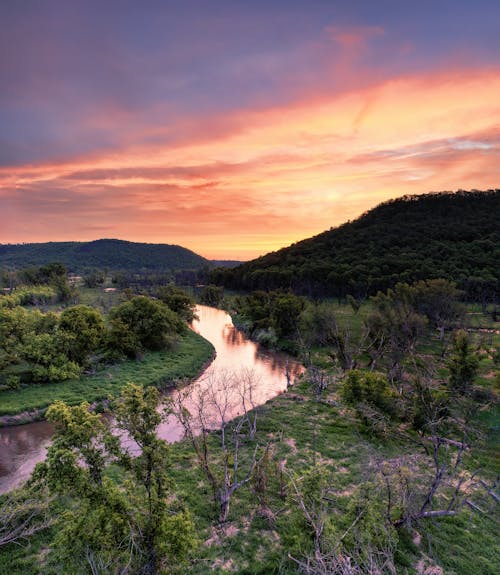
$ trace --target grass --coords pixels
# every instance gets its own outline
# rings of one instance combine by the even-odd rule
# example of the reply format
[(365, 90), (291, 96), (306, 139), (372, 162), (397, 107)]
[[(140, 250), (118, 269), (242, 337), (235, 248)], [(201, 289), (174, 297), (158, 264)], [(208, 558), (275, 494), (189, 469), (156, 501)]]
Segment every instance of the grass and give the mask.
[[(316, 461), (324, 464), (333, 476), (335, 505), (338, 509), (340, 522), (355, 489), (370, 473), (370, 466), (376, 460), (412, 454), (415, 448), (400, 444), (397, 438), (377, 439), (365, 435), (351, 412), (342, 408), (334, 391), (329, 397), (330, 403), (318, 403), (312, 399), (305, 383), (298, 383), (289, 392), (275, 398), (259, 408), (257, 442), (261, 446), (273, 441), (275, 447), (274, 462), (286, 461), (286, 468), (300, 474)], [(172, 465), (170, 470), (179, 492), (191, 510), (196, 522), (199, 544), (185, 573), (201, 575), (209, 572), (218, 575), (233, 573), (248, 575), (286, 575), (295, 573), (293, 566), (286, 558), (294, 533), (294, 525), (285, 503), (278, 496), (278, 479), (274, 475), (270, 480), (269, 506), (275, 514), (275, 521), (270, 521), (260, 513), (255, 494), (249, 485), (236, 492), (231, 503), (229, 522), (223, 526), (217, 526), (209, 486), (198, 467), (190, 445), (184, 441), (171, 446)], [(418, 527), (419, 543), (415, 543), (416, 532), (401, 531), (396, 553), (398, 575), (417, 575), (419, 562), (423, 570), (439, 565), (445, 575), (490, 575), (500, 572), (500, 559), (497, 552), (498, 524), (493, 516), (483, 516), (466, 509), (457, 517), (422, 522)], [(7, 572), (11, 575), (57, 574), (58, 570), (42, 563), (41, 558), (50, 545), (54, 531), (34, 536), (22, 549), (11, 545), (0, 556), (0, 573)], [(498, 445), (498, 410), (493, 407), (480, 413), (480, 421), (485, 431), (484, 439), (475, 452), (476, 463), (483, 468), (485, 478), (492, 479), (499, 470)], [(490, 385), (490, 379), (486, 376), (494, 367), (491, 356), (482, 355), (479, 384)], [(340, 306), (339, 315), (347, 321), (359, 322), (365, 312), (362, 308), (355, 318), (347, 306)], [(426, 354), (431, 355), (439, 351), (439, 340), (431, 333), (424, 349)], [(240, 458), (244, 463), (253, 451), (255, 442), (245, 443)], [(218, 458), (217, 434), (213, 434), (213, 448)], [(494, 334), (490, 343), (498, 345), (498, 335)], [(481, 327), (490, 328), (491, 323), (481, 320)], [(119, 481), (115, 468), (108, 472)], [(483, 336), (473, 333), (475, 339)]]
[[(293, 566), (286, 558), (295, 528), (284, 503), (278, 496), (278, 479), (271, 477), (268, 504), (275, 514), (275, 521), (270, 521), (260, 514), (254, 493), (249, 485), (236, 492), (232, 501), (229, 522), (221, 527), (216, 524), (209, 486), (199, 470), (189, 444), (185, 441), (171, 445), (171, 474), (177, 485), (177, 491), (187, 503), (195, 518), (199, 543), (187, 568), (182, 572), (194, 575), (235, 573), (250, 575), (285, 575), (295, 573)], [(259, 409), (259, 422), (256, 442), (263, 445), (271, 441), (275, 444), (275, 462), (286, 461), (286, 467), (299, 475), (316, 461), (326, 464), (334, 479), (334, 497), (341, 516), (348, 506), (350, 495), (366, 476), (369, 463), (379, 457), (390, 457), (401, 451), (398, 443), (375, 441), (362, 434), (356, 421), (349, 412), (334, 404), (318, 403), (308, 394), (306, 383), (299, 383), (289, 392), (273, 399)], [(402, 575), (416, 575), (419, 560), (427, 566), (440, 565), (447, 575), (490, 575), (499, 571), (500, 563), (495, 551), (497, 527), (491, 518), (465, 511), (460, 517), (432, 521), (420, 526), (421, 543), (417, 545), (411, 541), (415, 534), (402, 531), (397, 551), (397, 574)], [(47, 575), (54, 575), (60, 571), (41, 560), (54, 534), (55, 530), (33, 537), (24, 547), (8, 546), (0, 560), (0, 574), (9, 566), (9, 575), (32, 575), (43, 572)], [(241, 456), (243, 465), (253, 451), (254, 443), (249, 442), (243, 445)], [(108, 474), (120, 482), (119, 472), (113, 467)], [(217, 455), (217, 434), (213, 434), (212, 447)]]
[(56, 383), (32, 384), (17, 390), (0, 392), (0, 415), (14, 415), (31, 410), (43, 410), (56, 400), (61, 400), (73, 405), (83, 401), (94, 402), (116, 397), (124, 385), (129, 382), (144, 385), (168, 386), (177, 380), (185, 378), (189, 379), (194, 378), (215, 353), (212, 344), (189, 329), (174, 349), (169, 351), (146, 353), (142, 361), (130, 360), (121, 362), (93, 375)]

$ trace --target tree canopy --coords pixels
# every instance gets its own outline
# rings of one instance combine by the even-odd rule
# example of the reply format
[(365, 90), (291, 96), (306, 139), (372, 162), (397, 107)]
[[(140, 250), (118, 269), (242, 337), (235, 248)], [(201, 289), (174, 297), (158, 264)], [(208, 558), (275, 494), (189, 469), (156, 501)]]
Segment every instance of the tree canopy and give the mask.
[(500, 190), (449, 193), (436, 193), (404, 197), (383, 203), (353, 221), (231, 269), (217, 269), (212, 272), (211, 278), (214, 283), (234, 289), (256, 290), (292, 289), (296, 293), (311, 296), (347, 296), (365, 297), (394, 286), (399, 282), (412, 283), (416, 281), (441, 278), (456, 282), (468, 298), (476, 301), (493, 298), (500, 292), (500, 230), (498, 224), (500, 212)]

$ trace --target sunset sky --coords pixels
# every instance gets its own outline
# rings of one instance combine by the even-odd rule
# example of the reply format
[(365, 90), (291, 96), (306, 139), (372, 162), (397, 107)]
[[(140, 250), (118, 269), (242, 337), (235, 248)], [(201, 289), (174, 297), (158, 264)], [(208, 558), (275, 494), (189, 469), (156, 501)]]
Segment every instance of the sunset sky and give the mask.
[(0, 243), (12, 243), (112, 238), (183, 245), (209, 258), (250, 259), (350, 220), (382, 201), (409, 193), (500, 187), (500, 2), (496, 0), (371, 1), (262, 0), (141, 0), (2, 0), (0, 7)]

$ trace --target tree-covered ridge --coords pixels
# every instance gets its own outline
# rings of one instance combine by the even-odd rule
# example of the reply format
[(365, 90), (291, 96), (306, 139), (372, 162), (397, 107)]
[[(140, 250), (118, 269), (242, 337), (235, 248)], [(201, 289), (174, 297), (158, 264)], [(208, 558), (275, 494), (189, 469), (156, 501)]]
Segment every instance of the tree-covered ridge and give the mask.
[(56, 242), (0, 245), (0, 266), (10, 266), (18, 268), (42, 265), (56, 261), (66, 265), (71, 272), (81, 272), (87, 269), (98, 268), (106, 268), (114, 270), (137, 271), (163, 271), (185, 269), (199, 269), (210, 264), (208, 260), (185, 248), (177, 245), (139, 243), (113, 239), (101, 239), (89, 242)]
[(212, 280), (227, 287), (239, 289), (267, 289), (290, 288), (298, 293), (313, 296), (344, 296), (348, 294), (363, 297), (394, 286), (399, 282), (412, 282), (425, 279), (442, 278), (455, 281), (468, 297), (477, 301), (493, 299), (499, 291), (500, 277), (498, 262), (500, 257), (500, 189), (484, 191), (466, 191), (435, 193), (403, 197), (383, 203), (352, 221), (229, 270), (218, 269), (213, 272)]

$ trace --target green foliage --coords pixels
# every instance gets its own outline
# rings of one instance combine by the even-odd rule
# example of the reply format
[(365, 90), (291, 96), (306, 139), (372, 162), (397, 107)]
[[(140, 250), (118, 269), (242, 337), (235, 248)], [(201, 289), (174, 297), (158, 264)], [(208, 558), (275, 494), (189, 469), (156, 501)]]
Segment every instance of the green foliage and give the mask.
[(478, 191), (449, 193), (436, 193), (403, 197), (381, 204), (353, 221), (231, 269), (217, 269), (212, 274), (213, 281), (228, 288), (251, 290), (293, 289), (295, 293), (311, 296), (332, 296), (345, 297), (348, 293), (359, 299), (392, 288), (399, 282), (411, 283), (420, 280), (443, 278), (457, 283), (468, 299), (475, 301), (493, 301), (500, 290), (500, 270), (498, 263), (500, 236), (498, 221), (500, 190), (490, 190), (485, 192)]
[(158, 298), (183, 319), (188, 322), (191, 322), (195, 317), (194, 311), (196, 304), (195, 300), (187, 293), (182, 289), (173, 285), (160, 287), (157, 294)]
[(53, 313), (43, 313), (37, 310), (26, 310), (18, 306), (14, 308), (0, 308), (0, 367), (23, 362), (27, 362), (27, 370), (32, 381), (59, 381), (78, 376), (90, 353), (95, 352), (100, 342), (105, 327), (99, 312), (85, 306), (75, 306), (64, 311), (59, 317)]
[(369, 300), (374, 308), (366, 321), (372, 346), (380, 351), (389, 355), (391, 363), (389, 373), (391, 380), (401, 379), (401, 364), (404, 358), (414, 350), (418, 338), (421, 334), (426, 324), (426, 318), (418, 314), (413, 306), (413, 288), (407, 284), (398, 283), (394, 289), (389, 289), (386, 294), (380, 292)]
[(235, 303), (238, 315), (236, 319), (237, 323), (247, 320), (246, 328), (252, 337), (263, 343), (274, 341), (274, 335), (278, 338), (291, 338), (296, 337), (302, 313), (305, 308), (305, 302), (303, 298), (296, 296), (291, 293), (278, 291), (274, 292), (255, 291), (248, 295), (236, 298)]
[(183, 247), (174, 245), (137, 243), (111, 239), (103, 239), (89, 242), (56, 242), (32, 244), (0, 245), (0, 266), (14, 266), (19, 268), (44, 265), (57, 260), (73, 271), (79, 271), (84, 272), (89, 269), (104, 269), (137, 271), (164, 271), (182, 269), (199, 269), (208, 263), (206, 259)]
[(412, 296), (414, 308), (418, 313), (427, 317), (432, 326), (441, 330), (441, 338), (445, 329), (463, 317), (465, 310), (464, 306), (458, 302), (463, 292), (458, 290), (455, 283), (439, 277), (438, 279), (419, 281), (412, 286), (413, 295)]
[(205, 305), (215, 307), (219, 307), (222, 303), (224, 295), (223, 288), (213, 285), (208, 285), (203, 287), (200, 296), (200, 302)]
[[(114, 571), (130, 570), (152, 575), (183, 560), (194, 544), (194, 527), (189, 514), (175, 497), (168, 474), (168, 451), (166, 443), (156, 437), (157, 428), (163, 417), (158, 413), (160, 399), (157, 389), (128, 385), (116, 405), (116, 425), (129, 435), (141, 449), (135, 458), (121, 447), (119, 438), (112, 433), (106, 421), (88, 411), (88, 404), (70, 407), (62, 402), (56, 402), (47, 410), (47, 418), (55, 427), (53, 442), (48, 450), (46, 462), (38, 465), (31, 480), (33, 484), (47, 485), (54, 494), (71, 498), (71, 508), (63, 513), (59, 520), (60, 528), (53, 544), (57, 558), (70, 571), (86, 566), (92, 571), (106, 565)], [(105, 464), (112, 460), (123, 468), (125, 479), (120, 485), (104, 476)]]
[(13, 308), (17, 306), (35, 306), (53, 303), (56, 301), (57, 297), (56, 291), (53, 287), (45, 285), (40, 285), (36, 286), (23, 286), (15, 289), (7, 295), (0, 295), (0, 307)]
[(390, 385), (387, 379), (384, 375), (374, 372), (369, 372), (353, 370), (348, 372), (342, 387), (342, 395), (347, 404), (357, 407), (360, 404), (367, 404), (392, 417), (396, 416), (398, 412), (397, 407), (397, 401), (398, 397)]
[(463, 395), (471, 392), (478, 371), (479, 363), (478, 358), (471, 348), (470, 342), (467, 333), (461, 330), (454, 335), (452, 352), (448, 364), (448, 368), (450, 373), (449, 380), (449, 386), (452, 391)]
[(66, 354), (70, 361), (73, 361), (79, 365), (86, 365), (90, 354), (94, 353), (100, 346), (102, 342), (104, 334), (104, 322), (100, 313), (96, 310), (90, 307), (83, 305), (78, 305), (65, 309), (61, 314), (59, 320), (59, 333), (64, 339)]
[(417, 379), (414, 383), (412, 391), (414, 397), (413, 402), (412, 423), (415, 430), (422, 432), (428, 432), (430, 428), (438, 422), (446, 419), (449, 414), (449, 398), (447, 392), (437, 385), (431, 386)]
[(133, 357), (147, 350), (156, 351), (169, 348), (178, 340), (178, 336), (184, 332), (185, 326), (180, 318), (162, 302), (143, 296), (136, 296), (113, 309), (110, 314), (110, 327), (108, 339), (108, 347), (112, 350), (129, 357)]
[(285, 294), (279, 294), (273, 299), (271, 313), (271, 319), (279, 337), (295, 336), (301, 314), (305, 307), (305, 303), (303, 299), (296, 296), (290, 293)]
[(84, 275), (83, 280), (85, 287), (90, 288), (96, 288), (103, 285), (106, 279), (106, 275), (103, 271), (99, 270), (94, 270)]
[(162, 388), (172, 387), (177, 380), (196, 377), (202, 368), (213, 356), (213, 347), (209, 342), (190, 330), (187, 330), (174, 350), (146, 353), (141, 361), (127, 360), (110, 366), (92, 375), (85, 375), (78, 378), (55, 383), (46, 383), (42, 386), (36, 384), (24, 385), (18, 390), (0, 391), (0, 415), (13, 415), (22, 412), (45, 408), (58, 399), (74, 405), (85, 399), (91, 402), (116, 397), (127, 381), (132, 380), (144, 386), (153, 385)]
[[(37, 289), (38, 284), (52, 287), (57, 296), (57, 300), (63, 302), (69, 301), (74, 294), (69, 284), (67, 277), (67, 272), (66, 268), (63, 264), (53, 262), (39, 267), (26, 268), (18, 272), (13, 272), (17, 278), (17, 282), (23, 284), (27, 284), (34, 287), (29, 289)], [(0, 261), (2, 257), (0, 253)]]
[(67, 492), (73, 495), (82, 496), (88, 496), (103, 485), (103, 473), (106, 462), (110, 461), (113, 454), (117, 453), (119, 442), (118, 438), (111, 433), (105, 423), (99, 415), (89, 412), (89, 404), (85, 402), (72, 407), (59, 400), (50, 406), (46, 413), (47, 420), (53, 424), (55, 431), (52, 443), (48, 450), (46, 462), (39, 464), (34, 472), (34, 482), (43, 477), (52, 490), (58, 492)]
[(22, 346), (19, 351), (20, 357), (25, 361), (29, 362), (32, 366), (30, 371), (33, 382), (58, 381), (80, 376), (81, 368), (76, 362), (69, 360), (65, 352), (67, 345), (64, 336), (58, 333), (42, 333), (38, 334), (30, 332), (26, 335)]

